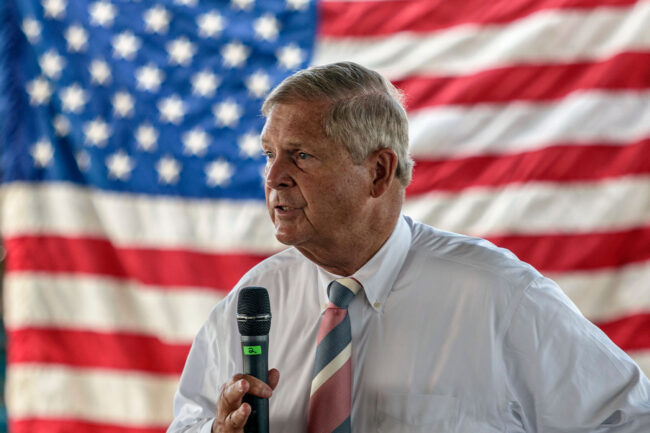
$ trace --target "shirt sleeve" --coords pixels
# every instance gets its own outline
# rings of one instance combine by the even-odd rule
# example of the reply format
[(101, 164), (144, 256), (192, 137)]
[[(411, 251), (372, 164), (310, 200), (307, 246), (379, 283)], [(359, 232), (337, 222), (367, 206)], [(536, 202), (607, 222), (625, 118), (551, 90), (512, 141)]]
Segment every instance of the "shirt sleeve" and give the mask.
[(188, 355), (178, 388), (174, 397), (174, 419), (166, 432), (171, 433), (179, 432), (204, 433), (209, 433), (216, 414), (216, 405), (220, 389), (235, 372), (236, 367), (233, 356), (227, 356), (238, 348), (230, 332), (232, 325), (227, 319), (227, 302), (222, 301), (212, 312), (210, 316), (196, 336)]
[(638, 366), (599, 329), (585, 318), (553, 281), (540, 277), (529, 285), (523, 292), (518, 306), (514, 313), (504, 340), (510, 399), (509, 406), (526, 431), (537, 433), (585, 433), (589, 432), (644, 433), (650, 432), (650, 383)]

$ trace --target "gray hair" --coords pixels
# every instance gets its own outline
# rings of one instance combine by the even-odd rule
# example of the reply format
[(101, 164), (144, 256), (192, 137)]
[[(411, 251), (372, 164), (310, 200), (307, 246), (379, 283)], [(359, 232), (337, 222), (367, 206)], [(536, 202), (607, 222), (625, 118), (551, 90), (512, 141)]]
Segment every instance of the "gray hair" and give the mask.
[(326, 136), (347, 148), (353, 161), (358, 164), (365, 160), (369, 154), (378, 149), (390, 148), (397, 154), (398, 164), (395, 174), (405, 188), (412, 178), (413, 162), (408, 152), (408, 119), (402, 103), (402, 95), (390, 82), (376, 72), (352, 62), (342, 62), (327, 65), (312, 67), (298, 72), (282, 81), (267, 97), (262, 107), (263, 116), (268, 116), (274, 105), (302, 101), (329, 102), (328, 110), (324, 114), (324, 127)]

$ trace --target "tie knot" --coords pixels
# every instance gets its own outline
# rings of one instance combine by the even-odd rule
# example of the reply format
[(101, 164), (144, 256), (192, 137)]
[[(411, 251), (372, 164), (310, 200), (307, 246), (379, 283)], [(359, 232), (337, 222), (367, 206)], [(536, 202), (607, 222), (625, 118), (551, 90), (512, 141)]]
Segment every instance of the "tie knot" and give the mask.
[(340, 278), (342, 279), (333, 280), (328, 286), (328, 296), (331, 303), (342, 309), (347, 309), (349, 304), (362, 287), (359, 282), (352, 278)]

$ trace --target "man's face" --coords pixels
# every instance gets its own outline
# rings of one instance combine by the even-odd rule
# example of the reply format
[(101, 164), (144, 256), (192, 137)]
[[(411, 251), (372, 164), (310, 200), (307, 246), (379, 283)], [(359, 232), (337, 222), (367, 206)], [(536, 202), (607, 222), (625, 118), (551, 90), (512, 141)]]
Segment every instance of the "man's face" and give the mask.
[(348, 238), (358, 232), (359, 224), (364, 224), (363, 209), (369, 195), (371, 178), (367, 162), (358, 165), (354, 164), (347, 150), (325, 137), (321, 116), (327, 105), (314, 103), (276, 104), (268, 117), (262, 133), (262, 146), (267, 158), (265, 191), (268, 210), (276, 229), (276, 238), (282, 243), (295, 246), (305, 253), (316, 255), (322, 251), (328, 251), (340, 244), (340, 240)]

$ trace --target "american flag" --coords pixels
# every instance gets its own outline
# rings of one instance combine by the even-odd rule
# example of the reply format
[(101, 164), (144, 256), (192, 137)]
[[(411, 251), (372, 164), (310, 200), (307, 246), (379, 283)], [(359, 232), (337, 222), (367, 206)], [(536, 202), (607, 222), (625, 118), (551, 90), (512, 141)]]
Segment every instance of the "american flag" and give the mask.
[(217, 0), (5, 0), (0, 9), (1, 234), (8, 255), (4, 291), (4, 317), (9, 341), (7, 397), (11, 433), (41, 432), (160, 433), (172, 418), (172, 397), (193, 337), (212, 307), (252, 265), (283, 247), (275, 241), (263, 200), (259, 105), (269, 90), (293, 71), (311, 65), (349, 59), (381, 72), (405, 92), (410, 120), (411, 148), (417, 164), (404, 211), (415, 218), (443, 229), (484, 237), (507, 248), (557, 281), (589, 318), (650, 373), (650, 1), (614, 0), (405, 0), (401, 1)]

